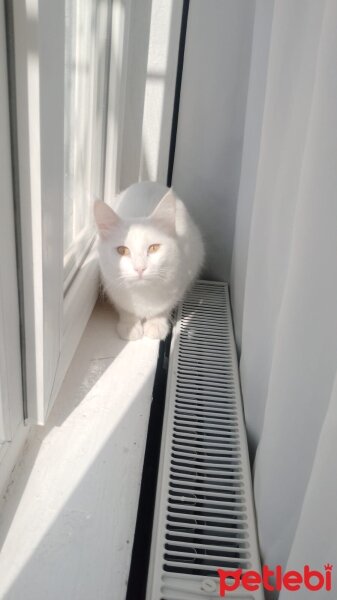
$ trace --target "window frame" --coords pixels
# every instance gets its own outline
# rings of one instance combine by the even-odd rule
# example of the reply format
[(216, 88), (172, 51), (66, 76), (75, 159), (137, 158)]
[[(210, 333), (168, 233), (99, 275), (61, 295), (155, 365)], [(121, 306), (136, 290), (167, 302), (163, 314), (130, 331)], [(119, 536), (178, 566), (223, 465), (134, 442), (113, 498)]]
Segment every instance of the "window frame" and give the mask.
[[(62, 236), (63, 198), (61, 184), (63, 176), (63, 120), (61, 128), (63, 93), (63, 59), (64, 33), (60, 19), (63, 3), (40, 3), (36, 0), (12, 3), (13, 36), (15, 71), (15, 94), (16, 102), (18, 199), (16, 199), (20, 217), (21, 260), (22, 264), (24, 306), (24, 354), (26, 358), (26, 388), (24, 392), (26, 399), (26, 422), (43, 424), (52, 392), (53, 382), (60, 355), (62, 298), (63, 271), (61, 257), (57, 249)], [(41, 84), (46, 67), (53, 73), (51, 85), (42, 89)], [(47, 102), (54, 100), (55, 118), (46, 122)], [(53, 30), (48, 51), (44, 55), (41, 51), (45, 41), (46, 31)]]
[(0, 241), (0, 255), (4, 258), (0, 262), (0, 459), (2, 460), (19, 427), (23, 421), (23, 403), (21, 369), (19, 301), (16, 254), (15, 227), (13, 196), (12, 165), (8, 77), (5, 15), (3, 2), (0, 7), (0, 150), (1, 198)]
[[(25, 326), (24, 352), (26, 359), (26, 423), (44, 424), (56, 397), (66, 372), (96, 301), (99, 287), (99, 271), (95, 244), (91, 238), (86, 246), (86, 254), (64, 286), (63, 239), (64, 132), (64, 69), (65, 1), (43, 0), (13, 1), (12, 7), (13, 33), (13, 48), (15, 64), (16, 116), (17, 126), (17, 169), (19, 194), (17, 200), (21, 225), (22, 264)], [(113, 82), (110, 77), (108, 84), (108, 129), (112, 119), (110, 113), (115, 106), (116, 91), (112, 88)], [(116, 5), (121, 9), (122, 4), (119, 0), (112, 4), (112, 15), (113, 31), (116, 31)], [(119, 45), (120, 53), (125, 49), (124, 32)], [(106, 161), (111, 154), (106, 140)], [(108, 184), (105, 175), (104, 188)], [(108, 131), (107, 140), (112, 139)], [(117, 187), (114, 180), (113, 189)]]
[[(99, 271), (95, 237), (86, 237), (81, 258), (72, 250), (72, 259), (76, 266), (65, 279), (63, 247), (64, 133), (65, 4), (65, 0), (15, 0), (7, 3), (7, 36), (10, 40), (9, 56), (12, 60), (11, 71), (11, 110), (15, 151), (14, 161), (16, 221), (16, 233), (19, 240), (20, 252), (18, 257), (21, 272), (20, 293), (22, 304), (21, 319), (22, 323), (21, 350), (23, 361), (23, 399), (25, 424), (44, 424), (56, 398), (62, 382), (98, 296), (99, 286)], [(120, 166), (124, 129), (124, 112), (127, 72), (127, 56), (132, 0), (113, 0), (111, 12), (111, 41), (107, 90), (107, 130), (105, 142), (105, 172), (103, 176), (103, 200), (110, 199), (119, 191)]]

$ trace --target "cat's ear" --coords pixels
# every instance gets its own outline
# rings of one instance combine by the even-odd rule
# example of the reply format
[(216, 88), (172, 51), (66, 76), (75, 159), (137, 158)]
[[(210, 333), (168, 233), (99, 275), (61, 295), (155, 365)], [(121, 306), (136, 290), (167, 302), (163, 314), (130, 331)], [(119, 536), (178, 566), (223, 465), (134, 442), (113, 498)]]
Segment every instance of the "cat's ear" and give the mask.
[(94, 204), (94, 214), (99, 234), (102, 239), (106, 239), (111, 231), (119, 222), (119, 218), (115, 212), (108, 205), (102, 201), (96, 200)]
[(171, 187), (161, 200), (151, 215), (150, 218), (154, 221), (161, 227), (165, 228), (170, 234), (175, 233), (176, 204), (176, 198)]

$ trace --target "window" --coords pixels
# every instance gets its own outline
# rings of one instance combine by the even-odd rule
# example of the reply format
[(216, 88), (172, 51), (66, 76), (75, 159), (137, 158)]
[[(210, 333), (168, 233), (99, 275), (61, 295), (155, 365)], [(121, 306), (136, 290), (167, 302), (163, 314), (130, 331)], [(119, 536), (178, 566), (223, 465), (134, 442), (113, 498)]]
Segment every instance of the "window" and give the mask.
[(107, 117), (107, 101), (111, 23), (111, 2), (107, 0), (102, 2), (75, 0), (65, 0), (65, 52), (64, 137), (65, 150), (64, 197), (64, 271), (66, 292), (93, 239), (93, 228), (91, 214), (92, 201), (94, 197), (103, 198)]
[(14, 162), (17, 193), (15, 198), (20, 224), (19, 237), (22, 283), (24, 335), (23, 353), (26, 366), (24, 376), (25, 417), (30, 422), (44, 424), (97, 297), (98, 287), (98, 268), (93, 245), (95, 235), (92, 216), (92, 204), (94, 197), (104, 198), (107, 131), (111, 117), (107, 117), (116, 93), (111, 94), (110, 69), (111, 30), (113, 17), (112, 0), (43, 0), (27, 0), (8, 4), (12, 28), (9, 51), (13, 61), (12, 96), (15, 100), (15, 132), (17, 154)]
[(13, 438), (19, 425), (23, 419), (23, 407), (21, 381), (20, 375), (21, 371), (18, 292), (17, 285), (17, 275), (13, 202), (13, 194), (11, 164), (11, 154), (8, 87), (8, 77), (6, 59), (7, 55), (6, 46), (4, 6), (2, 2), (0, 6), (0, 148), (0, 177), (1, 183), (0, 224), (0, 253), (1, 257), (0, 266), (0, 458), (2, 458), (2, 453)]

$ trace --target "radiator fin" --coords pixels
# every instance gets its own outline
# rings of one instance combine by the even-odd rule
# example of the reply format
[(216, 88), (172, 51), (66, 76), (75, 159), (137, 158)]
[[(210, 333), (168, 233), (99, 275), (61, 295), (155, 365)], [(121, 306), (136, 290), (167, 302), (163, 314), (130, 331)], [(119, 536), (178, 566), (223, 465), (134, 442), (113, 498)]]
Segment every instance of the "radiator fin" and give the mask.
[[(161, 455), (147, 592), (147, 600), (191, 600), (219, 598), (219, 580), (216, 569), (260, 570), (245, 429), (244, 425), (228, 289), (228, 284), (198, 281), (179, 306), (172, 339)], [(262, 600), (262, 591), (248, 592), (241, 588), (235, 594), (235, 598)]]

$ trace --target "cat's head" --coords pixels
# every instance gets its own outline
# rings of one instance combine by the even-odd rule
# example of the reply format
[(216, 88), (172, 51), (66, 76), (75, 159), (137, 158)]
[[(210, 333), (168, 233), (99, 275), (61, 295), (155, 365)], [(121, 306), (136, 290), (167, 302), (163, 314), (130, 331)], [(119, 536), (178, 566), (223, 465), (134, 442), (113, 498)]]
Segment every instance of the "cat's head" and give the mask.
[(180, 255), (175, 226), (176, 210), (176, 198), (170, 189), (162, 199), (149, 217), (138, 219), (122, 219), (106, 204), (101, 201), (96, 201), (94, 209), (95, 218), (100, 238), (100, 247), (101, 265), (106, 275), (115, 280), (121, 285), (134, 283), (139, 285), (156, 280), (167, 280), (174, 276), (179, 260)]

